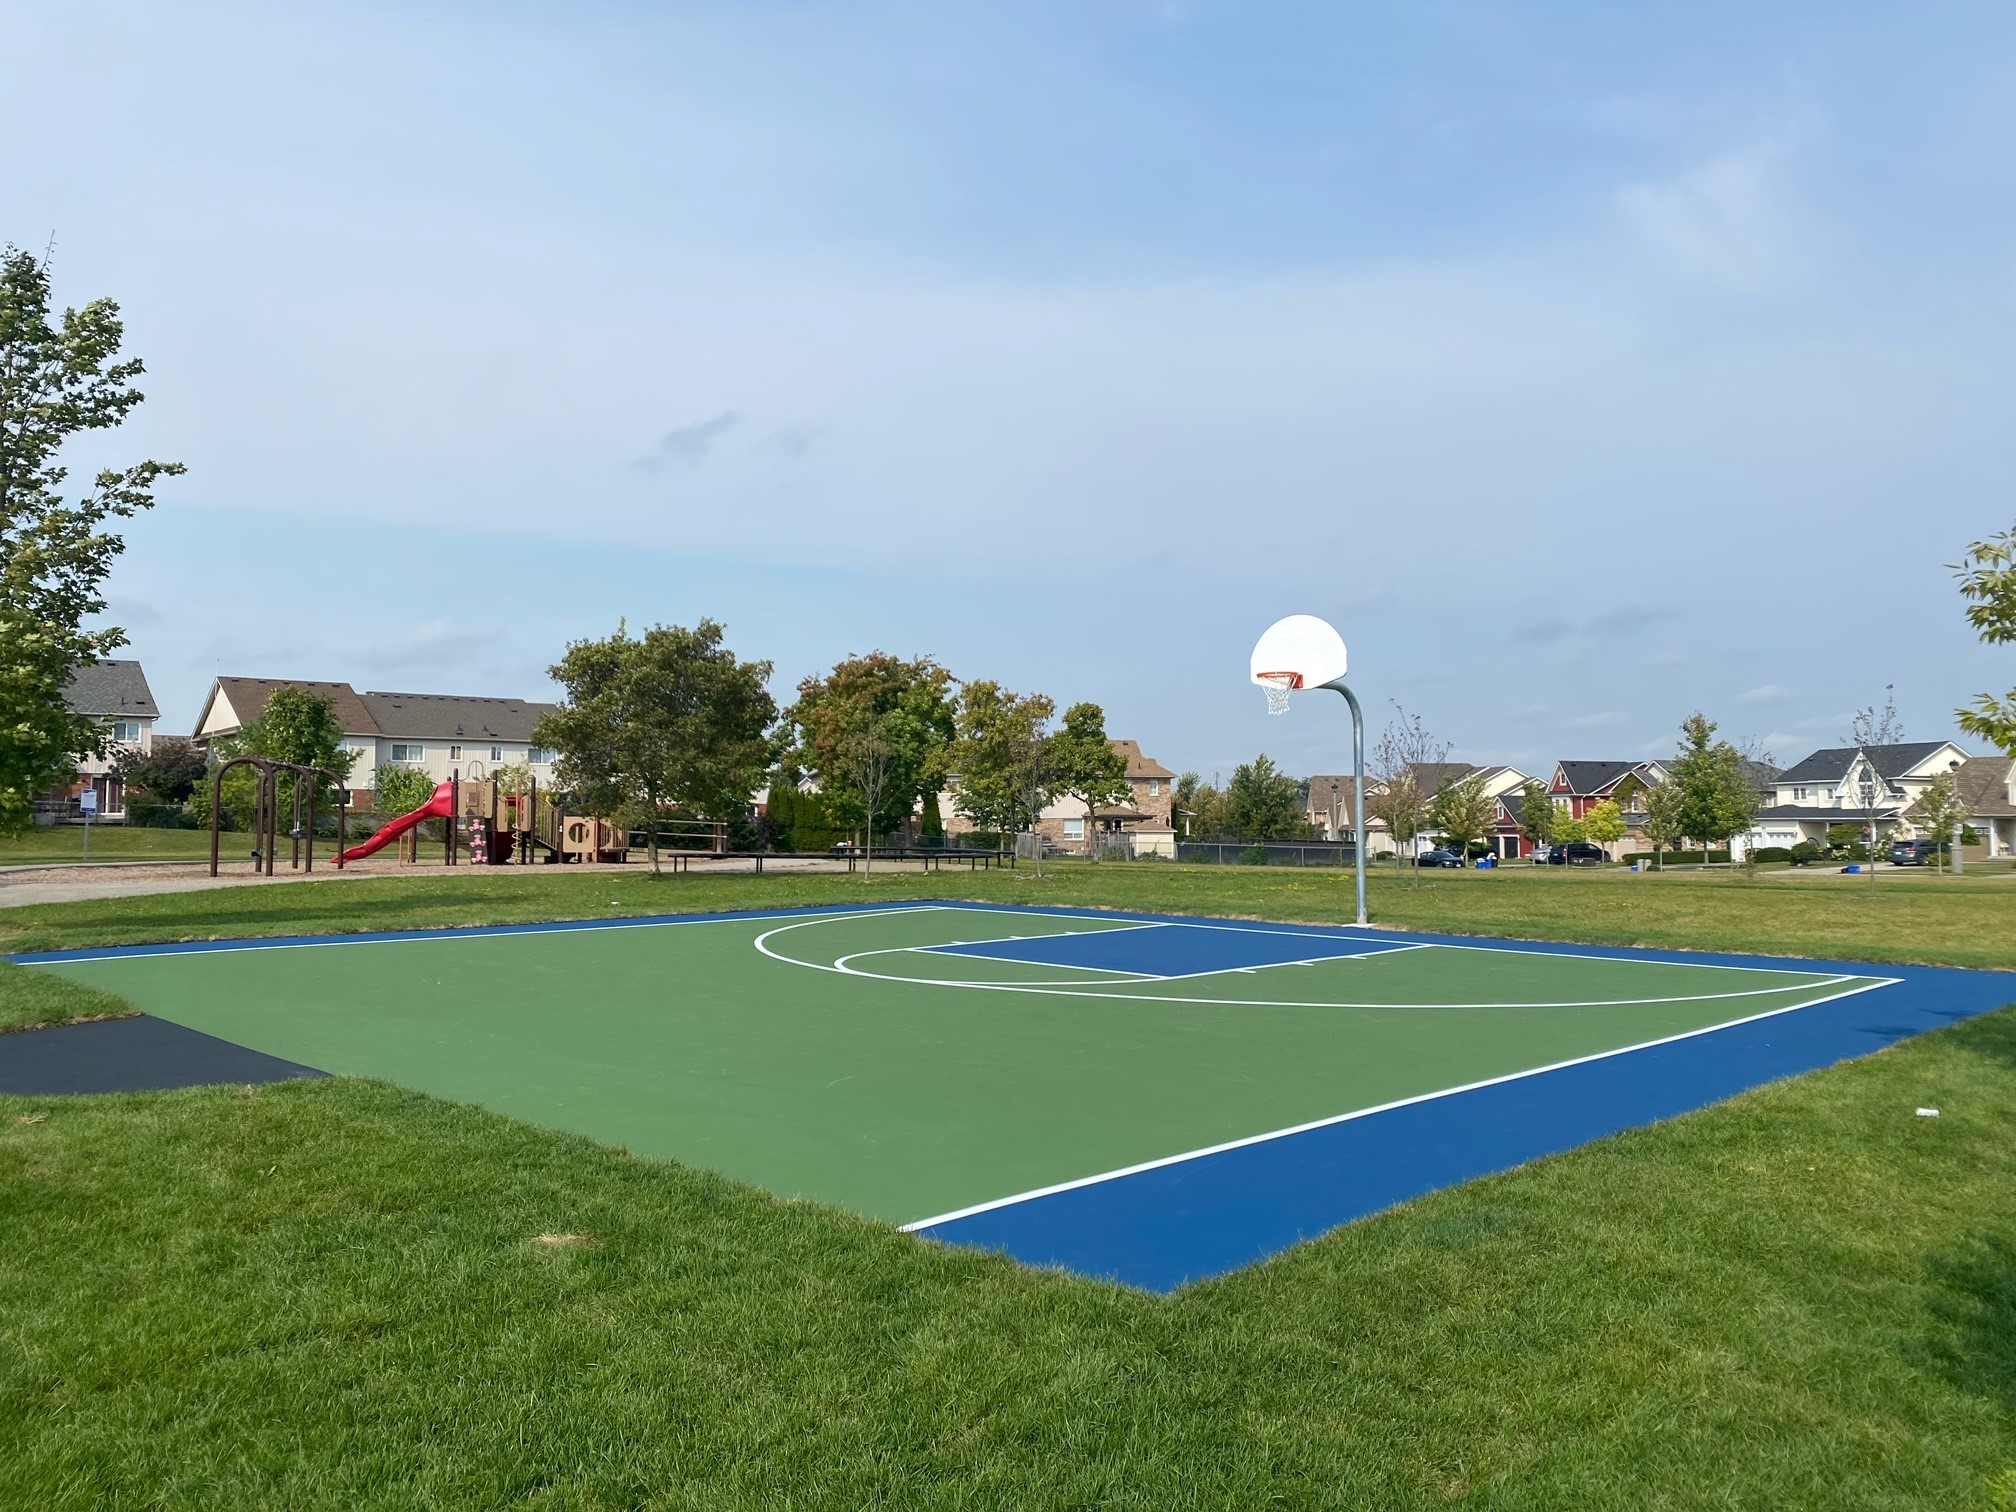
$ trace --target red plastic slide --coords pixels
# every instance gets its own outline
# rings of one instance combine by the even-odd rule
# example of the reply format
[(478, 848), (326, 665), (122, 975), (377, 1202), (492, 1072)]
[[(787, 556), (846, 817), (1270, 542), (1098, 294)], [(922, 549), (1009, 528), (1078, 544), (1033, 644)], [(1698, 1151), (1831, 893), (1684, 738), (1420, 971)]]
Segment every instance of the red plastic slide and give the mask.
[(342, 852), (341, 860), (346, 863), (368, 857), (424, 820), (435, 817), (452, 817), (455, 785), (449, 781), (438, 785), (429, 801), (420, 807), (388, 822), (366, 841)]

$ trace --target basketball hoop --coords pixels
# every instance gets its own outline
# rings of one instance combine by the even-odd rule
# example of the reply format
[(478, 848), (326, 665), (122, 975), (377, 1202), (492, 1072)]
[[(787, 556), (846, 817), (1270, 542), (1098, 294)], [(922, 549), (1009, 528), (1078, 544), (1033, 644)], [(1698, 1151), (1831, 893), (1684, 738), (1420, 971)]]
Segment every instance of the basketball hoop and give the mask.
[(1267, 701), (1267, 711), (1270, 716), (1284, 715), (1289, 712), (1291, 694), (1302, 685), (1301, 674), (1290, 671), (1278, 672), (1260, 672), (1253, 674), (1255, 680), (1262, 685)]

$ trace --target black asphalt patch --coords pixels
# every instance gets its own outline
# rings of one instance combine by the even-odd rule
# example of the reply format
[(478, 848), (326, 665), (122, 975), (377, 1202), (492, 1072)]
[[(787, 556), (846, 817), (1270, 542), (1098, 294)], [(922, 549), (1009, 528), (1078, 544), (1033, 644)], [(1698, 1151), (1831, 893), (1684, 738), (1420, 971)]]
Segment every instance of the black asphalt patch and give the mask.
[(0, 1034), (0, 1094), (32, 1096), (83, 1093), (161, 1090), (212, 1084), (253, 1084), (326, 1076), (325, 1072), (268, 1055), (149, 1015)]

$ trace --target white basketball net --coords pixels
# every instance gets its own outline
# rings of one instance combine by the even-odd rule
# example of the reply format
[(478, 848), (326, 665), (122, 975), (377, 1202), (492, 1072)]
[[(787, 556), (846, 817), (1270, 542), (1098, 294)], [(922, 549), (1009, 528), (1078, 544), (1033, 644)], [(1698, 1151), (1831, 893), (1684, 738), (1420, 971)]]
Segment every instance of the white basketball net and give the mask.
[(1267, 701), (1267, 711), (1270, 716), (1284, 715), (1289, 711), (1291, 695), (1301, 679), (1294, 672), (1258, 673)]

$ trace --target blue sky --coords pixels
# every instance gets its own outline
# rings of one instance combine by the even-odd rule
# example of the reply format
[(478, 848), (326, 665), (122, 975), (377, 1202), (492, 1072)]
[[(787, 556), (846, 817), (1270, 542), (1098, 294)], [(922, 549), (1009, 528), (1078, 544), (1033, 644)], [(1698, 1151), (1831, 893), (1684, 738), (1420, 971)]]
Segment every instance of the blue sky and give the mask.
[(132, 536), (110, 590), (173, 726), (185, 729), (214, 673), (341, 678), (366, 688), (534, 694), (566, 639), (712, 614), (741, 654), (775, 661), (778, 693), (853, 650), (934, 654), (958, 674), (1105, 704), (1110, 724), (1174, 766), (1224, 772), (1262, 748), (1302, 773), (1340, 764), (1339, 710), (1319, 705), (1272, 722), (1243, 674), (1254, 636), (1280, 613), (1319, 612), (1343, 628), (1375, 729), (1397, 698), (1468, 758), (1517, 762), (1663, 753), (1694, 708), (1796, 760), (1892, 683), (1912, 737), (1944, 736), (1965, 697), (2012, 680), (2008, 655), (1973, 643), (1943, 562), (2010, 521), (2016, 242), (2016, 11), (2004, 4), (1424, 4), (624, 5), (16, 5), (8, 50), (32, 64), (0, 100), (10, 154), (0, 238), (55, 248), (61, 298), (118, 297), (151, 377), (140, 417), (76, 464), (149, 452), (190, 464)]

